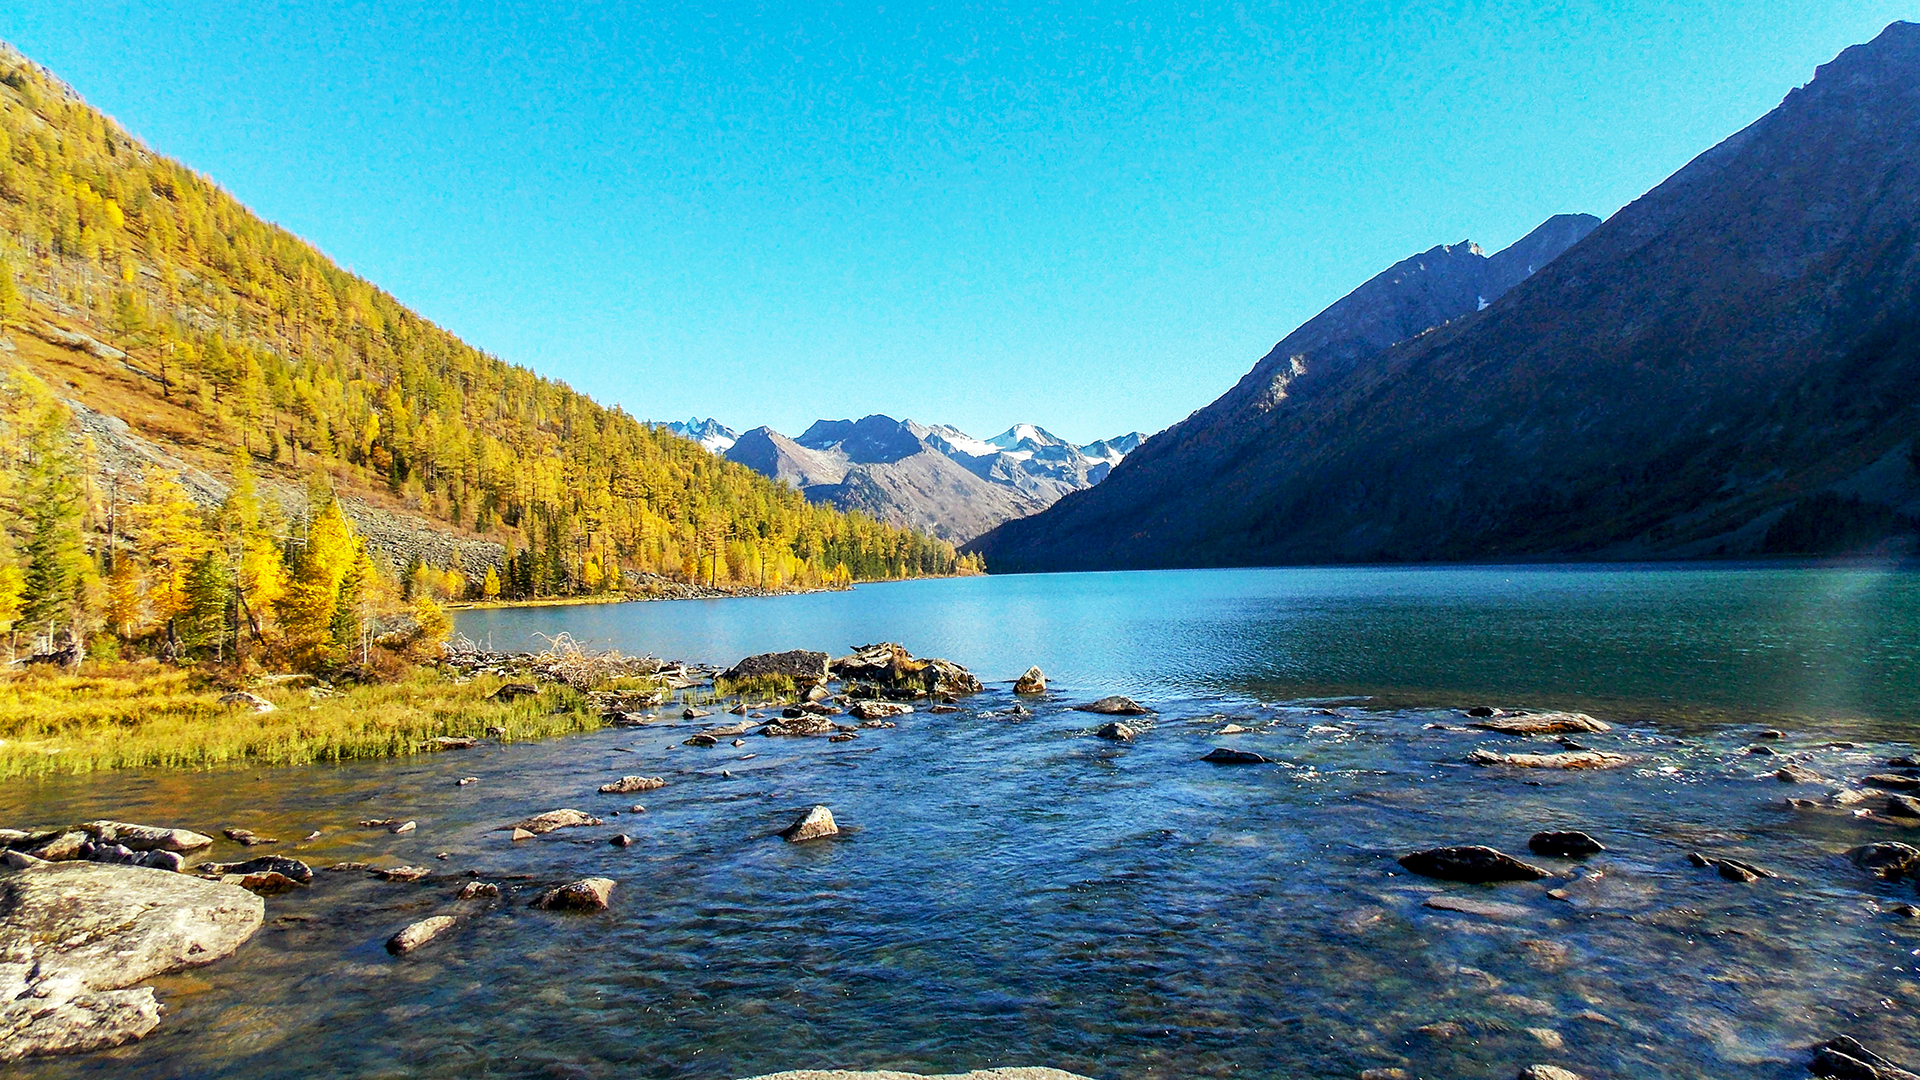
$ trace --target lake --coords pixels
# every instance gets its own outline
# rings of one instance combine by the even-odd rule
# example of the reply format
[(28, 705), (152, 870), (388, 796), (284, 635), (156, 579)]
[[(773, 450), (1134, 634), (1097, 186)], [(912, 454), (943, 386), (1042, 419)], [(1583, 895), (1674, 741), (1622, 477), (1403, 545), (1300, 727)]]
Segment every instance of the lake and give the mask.
[[(321, 871), (310, 889), (268, 900), (268, 927), (234, 958), (158, 981), (167, 1019), (147, 1041), (101, 1054), (18, 1064), (19, 1077), (742, 1077), (789, 1068), (860, 1067), (942, 1072), (1018, 1064), (1052, 1065), (1106, 1080), (1185, 1077), (1347, 1077), (1395, 1067), (1412, 1076), (1509, 1078), (1528, 1062), (1560, 1063), (1591, 1077), (1803, 1077), (1809, 1044), (1850, 1033), (1895, 1060), (1920, 1061), (1920, 924), (1912, 882), (1881, 883), (1842, 857), (1852, 845), (1920, 836), (1898, 821), (1831, 798), (1920, 741), (1920, 575), (1869, 569), (1713, 567), (1246, 570), (999, 577), (899, 583), (806, 597), (462, 611), (458, 630), (501, 649), (534, 648), (561, 631), (592, 645), (725, 665), (751, 652), (895, 642), (969, 666), (989, 687), (949, 715), (919, 711), (849, 742), (753, 736), (701, 750), (682, 741), (732, 716), (686, 719), (672, 706), (649, 723), (541, 742), (341, 766), (107, 775), (6, 785), (0, 823), (28, 824), (106, 818), (321, 838), (273, 848), (323, 866), (344, 859), (435, 868), (416, 885)], [(1616, 726), (1578, 741), (1632, 757), (1627, 768), (1573, 772), (1471, 766), (1470, 751), (1559, 748), (1468, 728), (1465, 706), (1580, 708)], [(1395, 858), (1420, 847), (1489, 843), (1553, 871), (1545, 881), (1473, 887), (1408, 875)], [(400, 925), (443, 911), (470, 873), (506, 891), (421, 952), (395, 960), (381, 946)], [(618, 881), (609, 912), (573, 917), (526, 908), (537, 889), (589, 874)], [(1103, 719), (1069, 707), (1114, 692), (1153, 707), (1131, 744), (1093, 737)], [(606, 824), (510, 844), (498, 826), (558, 806), (600, 814)], [(1528, 836), (1548, 828), (1588, 830), (1609, 850), (1584, 862), (1527, 855)], [(772, 835), (815, 802), (832, 806), (842, 837), (792, 846)], [(1747, 860), (1778, 876), (1742, 885), (1690, 864), (1689, 852)], [(1008, 684), (1032, 663), (1047, 670), (1052, 692), (1018, 714)], [(624, 774), (662, 775), (667, 786), (638, 796), (599, 795), (597, 785)], [(1217, 768), (1198, 759), (1215, 745), (1257, 751), (1274, 764)], [(415, 818), (411, 836), (355, 828), (359, 818)], [(1833, 782), (1784, 784), (1770, 774), (1790, 761)]]

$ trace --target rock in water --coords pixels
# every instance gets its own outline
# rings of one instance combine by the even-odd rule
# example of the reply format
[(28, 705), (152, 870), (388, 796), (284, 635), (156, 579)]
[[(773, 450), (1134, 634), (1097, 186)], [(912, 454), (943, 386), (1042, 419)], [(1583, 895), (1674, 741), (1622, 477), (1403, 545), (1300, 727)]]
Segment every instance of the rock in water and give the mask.
[(702, 748), (710, 748), (718, 745), (718, 739), (711, 735), (702, 733), (693, 735), (684, 740), (684, 745)]
[(1095, 733), (1098, 737), (1115, 741), (1131, 741), (1137, 734), (1134, 728), (1119, 722), (1110, 722), (1097, 729)]
[(1504, 754), (1478, 748), (1469, 754), (1468, 761), (1477, 765), (1523, 768), (1572, 770), (1613, 768), (1627, 765), (1631, 760), (1627, 755), (1605, 751), (1577, 750), (1541, 754), (1527, 753)]
[(617, 794), (631, 793), (656, 789), (664, 786), (664, 779), (659, 777), (625, 776), (616, 781), (601, 785), (598, 789), (600, 793)]
[(415, 950), (455, 924), (457, 918), (443, 915), (431, 917), (412, 923), (393, 935), (386, 943), (387, 952), (396, 955), (402, 955)]
[(1826, 778), (1817, 773), (1797, 765), (1787, 765), (1778, 770), (1773, 774), (1776, 779), (1783, 783), (1817, 783), (1824, 782)]
[(871, 682), (894, 690), (911, 690), (917, 694), (952, 696), (978, 693), (984, 688), (978, 679), (962, 666), (940, 658), (917, 659), (903, 647), (895, 643), (887, 642), (856, 647), (852, 655), (833, 660), (829, 666), (831, 672), (846, 680)]
[(791, 844), (839, 834), (839, 830), (830, 809), (824, 805), (815, 805), (804, 816), (779, 834)]
[(910, 714), (915, 711), (913, 706), (903, 703), (864, 699), (855, 702), (848, 708), (848, 714), (854, 718), (863, 721), (881, 720)]
[(562, 828), (601, 825), (601, 820), (578, 810), (569, 808), (555, 810), (532, 816), (507, 827), (537, 835), (545, 834)]
[(254, 874), (277, 873), (298, 884), (309, 884), (313, 877), (311, 867), (299, 860), (277, 856), (267, 856), (236, 863), (203, 863), (194, 867), (194, 872), (200, 875), (215, 878), (233, 874), (247, 875)]
[(1046, 679), (1041, 669), (1033, 665), (1016, 680), (1013, 691), (1017, 695), (1036, 695), (1045, 694), (1047, 687)]
[(759, 678), (784, 678), (792, 680), (801, 689), (817, 686), (827, 680), (829, 654), (804, 650), (792, 650), (786, 652), (759, 654), (746, 657), (718, 676), (721, 681), (735, 682)]
[(1887, 800), (1886, 812), (1889, 816), (1907, 818), (1920, 818), (1920, 799), (1910, 796), (1899, 794), (1890, 794)]
[(1518, 1075), (1518, 1080), (1585, 1080), (1580, 1074), (1558, 1066), (1543, 1064), (1533, 1064), (1522, 1069)]
[(102, 843), (117, 843), (136, 851), (161, 850), (181, 852), (193, 851), (214, 844), (213, 838), (184, 829), (159, 827), (108, 821), (87, 822), (81, 827)]
[(1920, 1080), (1914, 1073), (1870, 1050), (1853, 1038), (1846, 1036), (1840, 1036), (1816, 1047), (1808, 1069), (1814, 1076), (1838, 1078), (1842, 1080)]
[(249, 830), (242, 828), (228, 828), (223, 830), (223, 835), (229, 839), (246, 846), (254, 846), (279, 843), (278, 838), (263, 837)]
[(1920, 777), (1907, 776), (1896, 774), (1874, 774), (1865, 777), (1862, 782), (1866, 786), (1897, 791), (1909, 791), (1920, 790)]
[(812, 1070), (792, 1071), (763, 1075), (749, 1080), (1090, 1080), (1083, 1076), (1045, 1067), (1009, 1067), (935, 1076), (891, 1071), (871, 1072), (840, 1070)]
[(1472, 883), (1486, 883), (1537, 880), (1551, 876), (1550, 872), (1542, 868), (1523, 862), (1493, 848), (1479, 845), (1466, 845), (1431, 849), (1413, 853), (1398, 859), (1399, 864), (1411, 872), (1440, 879)]
[(1855, 866), (1872, 872), (1883, 880), (1894, 881), (1910, 874), (1920, 876), (1920, 849), (1908, 844), (1896, 842), (1876, 842), (1851, 849), (1845, 854)]
[(98, 1049), (139, 1039), (159, 1025), (159, 1009), (151, 988), (124, 989), (133, 984), (177, 968), (208, 963), (230, 954), (259, 929), (264, 918), (264, 902), (242, 889), (156, 869), (68, 862), (35, 864), (0, 877), (0, 1062), (32, 1055)]
[(1111, 695), (1097, 700), (1089, 704), (1074, 706), (1076, 710), (1108, 715), (1143, 715), (1151, 711), (1130, 698), (1119, 695)]
[(1578, 831), (1545, 831), (1534, 834), (1529, 840), (1529, 851), (1542, 856), (1572, 858), (1584, 858), (1607, 850), (1601, 843), (1586, 833)]
[(572, 883), (545, 891), (529, 905), (534, 908), (544, 910), (585, 911), (606, 910), (611, 892), (615, 885), (614, 880), (596, 877), (583, 879)]
[(431, 872), (428, 868), (405, 865), (387, 868), (370, 868), (368, 872), (387, 881), (408, 882), (414, 882), (430, 876)]
[(455, 899), (466, 901), (487, 898), (494, 898), (500, 895), (498, 884), (476, 881), (469, 881), (462, 886)]
[(1723, 879), (1740, 883), (1750, 883), (1765, 878), (1777, 878), (1777, 874), (1753, 864), (1738, 860), (1721, 857), (1709, 857), (1697, 852), (1693, 852), (1688, 855), (1689, 862), (1698, 867), (1715, 869)]
[(1590, 733), (1603, 733), (1611, 730), (1611, 726), (1586, 714), (1567, 712), (1549, 712), (1491, 716), (1475, 720), (1467, 726), (1486, 730), (1519, 735)]
[(1259, 764), (1269, 763), (1273, 761), (1255, 752), (1229, 748), (1217, 747), (1209, 751), (1201, 760), (1218, 765)]

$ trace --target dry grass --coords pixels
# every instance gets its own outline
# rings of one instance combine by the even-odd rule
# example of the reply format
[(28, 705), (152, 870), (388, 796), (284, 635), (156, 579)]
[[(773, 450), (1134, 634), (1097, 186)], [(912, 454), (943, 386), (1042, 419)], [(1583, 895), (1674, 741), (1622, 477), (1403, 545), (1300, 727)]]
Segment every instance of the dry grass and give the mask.
[(145, 663), (122, 665), (101, 673), (77, 675), (40, 670), (0, 676), (0, 779), (51, 773), (79, 773), (133, 767), (198, 768), (240, 762), (279, 765), (408, 754), (432, 750), (435, 735), (481, 736), (490, 725), (505, 728), (508, 739), (536, 738), (600, 727), (601, 721), (579, 693), (555, 686), (508, 706), (488, 699), (503, 680), (482, 676), (460, 683), (423, 668), (392, 684), (341, 688), (333, 696), (303, 688), (263, 687), (255, 691), (278, 706), (273, 712), (257, 713), (247, 706), (219, 704), (223, 688), (194, 672)]

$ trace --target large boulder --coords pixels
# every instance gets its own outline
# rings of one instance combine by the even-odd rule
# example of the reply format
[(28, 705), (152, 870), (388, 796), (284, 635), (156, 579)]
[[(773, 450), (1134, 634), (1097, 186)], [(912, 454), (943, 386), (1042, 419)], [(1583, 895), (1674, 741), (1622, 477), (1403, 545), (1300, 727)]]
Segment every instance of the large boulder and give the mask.
[(790, 679), (797, 688), (803, 689), (821, 684), (828, 678), (828, 653), (804, 650), (792, 650), (784, 652), (757, 654), (743, 659), (718, 676), (718, 681), (739, 682), (755, 679)]
[(913, 706), (905, 703), (865, 699), (854, 702), (848, 709), (848, 714), (854, 718), (862, 721), (883, 720), (911, 714), (915, 711)]
[(35, 863), (0, 876), (0, 1062), (37, 1054), (72, 1052), (119, 1045), (150, 1033), (159, 1024), (159, 1008), (151, 988), (132, 985), (172, 970), (209, 963), (233, 952), (261, 927), (265, 910), (260, 898), (240, 888), (156, 869), (82, 862)]
[(1039, 695), (1046, 693), (1047, 683), (1044, 674), (1038, 666), (1030, 666), (1016, 681), (1012, 692), (1018, 695)]
[(1486, 883), (1536, 880), (1551, 876), (1549, 871), (1521, 861), (1494, 848), (1478, 845), (1466, 845), (1431, 849), (1410, 854), (1399, 859), (1398, 863), (1411, 872), (1425, 876), (1470, 883)]

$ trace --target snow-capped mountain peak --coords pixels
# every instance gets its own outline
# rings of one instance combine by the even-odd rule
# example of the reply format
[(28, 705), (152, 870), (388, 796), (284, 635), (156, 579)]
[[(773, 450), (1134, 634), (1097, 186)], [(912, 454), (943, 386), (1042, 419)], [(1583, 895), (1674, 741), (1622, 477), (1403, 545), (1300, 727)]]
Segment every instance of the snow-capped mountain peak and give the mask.
[(724, 455), (737, 441), (738, 433), (712, 418), (702, 419), (695, 417), (683, 422), (673, 422), (659, 425), (679, 435), (694, 440), (716, 455)]

